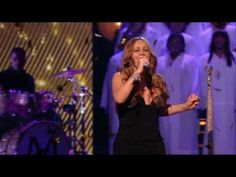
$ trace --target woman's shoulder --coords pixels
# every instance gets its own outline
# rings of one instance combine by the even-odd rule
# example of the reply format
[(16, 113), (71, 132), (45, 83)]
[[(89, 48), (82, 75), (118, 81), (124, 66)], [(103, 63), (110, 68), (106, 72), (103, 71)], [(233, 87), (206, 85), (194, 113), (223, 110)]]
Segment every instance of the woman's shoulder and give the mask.
[(114, 72), (113, 78), (117, 78), (118, 76), (118, 78), (122, 76), (121, 72), (116, 72), (115, 74)]

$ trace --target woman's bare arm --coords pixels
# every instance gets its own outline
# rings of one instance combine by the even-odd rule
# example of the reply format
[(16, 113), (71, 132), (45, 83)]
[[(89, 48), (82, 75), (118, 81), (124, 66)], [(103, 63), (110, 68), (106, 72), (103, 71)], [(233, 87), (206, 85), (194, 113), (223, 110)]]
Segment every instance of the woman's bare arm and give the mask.
[(122, 76), (120, 72), (118, 72), (113, 76), (112, 83), (112, 89), (113, 97), (115, 101), (115, 102), (120, 104), (125, 102), (129, 96), (134, 86), (133, 84), (134, 80), (131, 76), (126, 82), (122, 81)]
[(161, 111), (161, 115), (165, 116), (172, 115), (177, 113), (184, 112), (190, 110), (194, 108), (198, 105), (200, 100), (199, 101), (199, 97), (194, 94), (190, 95), (185, 103), (180, 104), (176, 104), (170, 105), (165, 108)]

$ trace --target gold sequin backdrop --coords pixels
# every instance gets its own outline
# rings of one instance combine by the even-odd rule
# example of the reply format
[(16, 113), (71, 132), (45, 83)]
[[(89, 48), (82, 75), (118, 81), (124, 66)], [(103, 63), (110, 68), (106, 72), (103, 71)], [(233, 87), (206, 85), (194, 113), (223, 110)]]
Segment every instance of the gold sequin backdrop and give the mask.
[[(26, 71), (32, 75), (35, 79), (36, 89), (38, 91), (44, 90), (51, 91), (54, 95), (62, 100), (60, 106), (70, 103), (73, 85), (70, 81), (69, 83), (66, 78), (56, 78), (51, 75), (64, 70), (69, 66), (76, 69), (85, 68), (87, 72), (77, 75), (76, 77), (79, 83), (88, 87), (88, 91), (92, 92), (92, 23), (79, 22), (71, 23), (61, 23), (63, 22), (53, 23), (49, 22), (43, 23), (36, 22), (20, 23), (4, 23), (0, 23), (0, 72), (9, 66), (10, 62), (9, 58), (11, 49), (14, 47), (23, 47), (27, 52), (27, 57), (28, 59), (25, 67)], [(93, 154), (93, 149), (92, 145), (93, 141), (92, 136), (93, 118), (92, 107), (92, 97), (86, 97), (85, 101), (87, 110), (85, 114), (85, 126), (86, 130), (85, 137), (85, 145), (88, 154)], [(81, 116), (79, 112), (80, 104), (80, 100), (77, 106), (78, 111), (77, 118), (77, 124), (78, 126), (76, 134), (78, 139), (82, 138), (81, 127)], [(65, 123), (69, 116), (67, 113), (58, 108), (57, 110)], [(57, 86), (67, 83), (63, 91), (59, 92)], [(64, 129), (68, 136), (68, 125), (64, 127)], [(77, 149), (79, 152), (80, 146), (78, 143)], [(78, 88), (78, 94), (80, 91)]]

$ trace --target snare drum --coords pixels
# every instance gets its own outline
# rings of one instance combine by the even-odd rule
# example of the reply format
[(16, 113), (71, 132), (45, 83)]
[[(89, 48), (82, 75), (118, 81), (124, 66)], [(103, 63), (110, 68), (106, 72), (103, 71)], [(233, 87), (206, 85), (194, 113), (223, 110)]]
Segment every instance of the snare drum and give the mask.
[(25, 126), (18, 128), (14, 129), (6, 134), (1, 138), (0, 145), (0, 154), (5, 155), (35, 155), (39, 154), (44, 155), (67, 155), (70, 149), (70, 145), (69, 141), (61, 127), (54, 123), (46, 121), (34, 121), (30, 123)]

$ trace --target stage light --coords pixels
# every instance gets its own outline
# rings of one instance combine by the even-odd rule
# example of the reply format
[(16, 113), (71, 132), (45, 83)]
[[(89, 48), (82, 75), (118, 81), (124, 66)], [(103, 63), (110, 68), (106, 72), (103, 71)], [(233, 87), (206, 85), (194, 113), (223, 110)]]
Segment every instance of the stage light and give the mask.
[(205, 126), (206, 124), (206, 119), (200, 119), (199, 122), (200, 127), (201, 126)]
[(121, 22), (116, 22), (115, 25), (116, 25), (119, 30), (122, 24)]
[(72, 38), (67, 38), (66, 41), (69, 46), (72, 42)]
[(2, 22), (0, 25), (1, 30), (2, 28), (3, 30), (5, 26)]
[(43, 80), (36, 80), (36, 83), (37, 85), (42, 87), (46, 85), (46, 82)]
[(41, 40), (41, 44), (44, 44), (45, 42), (45, 37), (42, 37)]
[(54, 29), (53, 31), (53, 35), (56, 36), (58, 35), (58, 29)]
[(76, 55), (77, 54), (77, 50), (75, 49), (74, 48), (73, 55)]
[(50, 71), (52, 67), (49, 63), (46, 68), (47, 71)]

